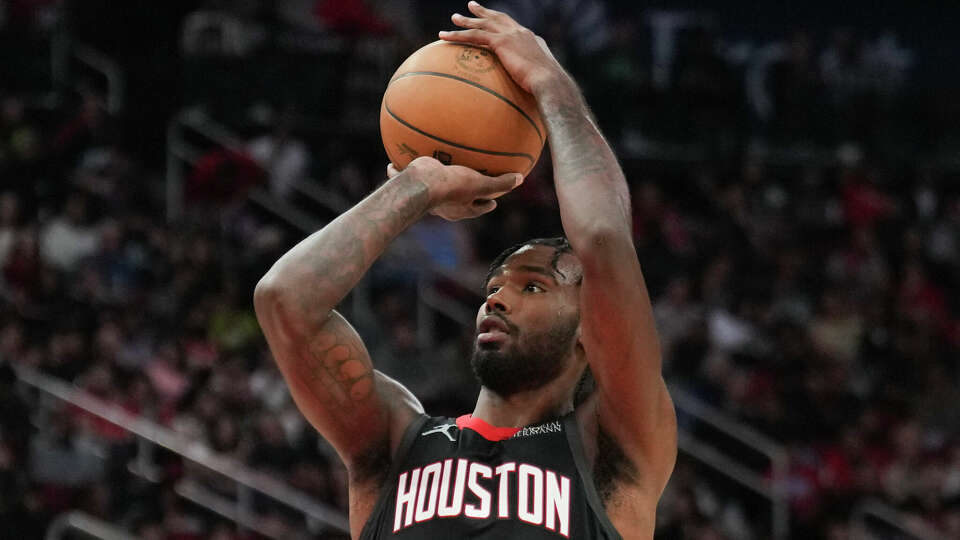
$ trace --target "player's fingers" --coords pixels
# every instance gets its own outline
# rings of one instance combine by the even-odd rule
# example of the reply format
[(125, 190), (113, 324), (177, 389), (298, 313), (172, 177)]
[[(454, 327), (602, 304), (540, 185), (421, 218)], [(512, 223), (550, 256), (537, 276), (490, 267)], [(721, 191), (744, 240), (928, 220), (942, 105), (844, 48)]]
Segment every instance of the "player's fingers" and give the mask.
[(459, 208), (455, 210), (448, 208), (436, 208), (429, 211), (429, 213), (448, 221), (454, 222), (473, 217), (470, 209)]
[(474, 217), (480, 216), (493, 211), (497, 206), (497, 201), (493, 200), (485, 199), (479, 199), (471, 205), (471, 210)]
[(467, 17), (458, 13), (454, 13), (451, 17), (452, 22), (458, 26), (466, 28), (490, 29), (490, 21), (486, 19)]
[(481, 5), (477, 2), (471, 0), (467, 5), (470, 12), (479, 17), (491, 19), (513, 20), (508, 15), (502, 12), (487, 8)]
[(509, 173), (495, 177), (482, 177), (480, 184), (482, 187), (480, 193), (488, 197), (493, 198), (498, 197), (512, 190), (518, 186), (523, 182), (523, 175), (516, 173)]
[(454, 31), (439, 31), (439, 38), (446, 41), (455, 42), (460, 42), (476, 44), (486, 46), (490, 46), (492, 40), (493, 34), (484, 30), (474, 28), (473, 29)]
[(400, 173), (395, 167), (392, 162), (387, 165), (387, 166), (386, 170), (388, 178), (392, 178), (400, 174)]
[(549, 47), (544, 39), (536, 34), (535, 39), (542, 50), (547, 53), (551, 57), (553, 57), (553, 53), (550, 51)]

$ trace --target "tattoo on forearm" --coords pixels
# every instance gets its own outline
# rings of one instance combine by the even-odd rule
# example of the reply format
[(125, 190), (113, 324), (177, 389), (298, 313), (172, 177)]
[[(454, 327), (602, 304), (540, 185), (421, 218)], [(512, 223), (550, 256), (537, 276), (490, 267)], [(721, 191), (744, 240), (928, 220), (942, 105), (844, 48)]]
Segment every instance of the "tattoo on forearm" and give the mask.
[(609, 173), (612, 165), (604, 154), (605, 142), (585, 116), (583, 107), (578, 100), (568, 98), (553, 104), (555, 108), (547, 121), (550, 131), (554, 136), (551, 140), (551, 151), (555, 153), (557, 162), (563, 164), (569, 180), (575, 182), (592, 175)]
[(331, 319), (321, 329), (309, 344), (305, 360), (306, 378), (318, 399), (329, 410), (336, 410), (366, 401), (374, 394), (374, 374), (368, 356), (358, 348), (362, 346), (346, 322), (337, 314), (331, 314)]
[[(591, 187), (589, 192), (578, 191), (572, 199), (577, 201), (606, 199), (612, 193), (615, 197), (616, 209), (625, 217), (629, 217), (629, 197), (622, 171), (613, 152), (601, 133), (587, 106), (575, 85), (560, 85), (539, 100), (540, 109), (548, 130), (555, 175), (558, 190), (574, 188), (585, 182)], [(605, 184), (610, 190), (602, 189)]]
[(421, 216), (427, 208), (429, 197), (426, 186), (418, 182), (401, 183), (389, 182), (348, 212), (340, 217), (302, 245), (304, 251), (298, 264), (309, 265), (311, 281), (304, 284), (303, 294), (299, 295), (300, 306), (304, 313), (314, 313), (319, 317), (326, 317), (326, 308), (330, 309), (346, 295), (393, 239)]
[(618, 170), (618, 166), (604, 139), (594, 123), (587, 107), (579, 93), (574, 87), (560, 89), (541, 101), (542, 112), (550, 134), (551, 151), (555, 153), (556, 163), (562, 164), (571, 181), (578, 181), (584, 177), (596, 174), (609, 174)]

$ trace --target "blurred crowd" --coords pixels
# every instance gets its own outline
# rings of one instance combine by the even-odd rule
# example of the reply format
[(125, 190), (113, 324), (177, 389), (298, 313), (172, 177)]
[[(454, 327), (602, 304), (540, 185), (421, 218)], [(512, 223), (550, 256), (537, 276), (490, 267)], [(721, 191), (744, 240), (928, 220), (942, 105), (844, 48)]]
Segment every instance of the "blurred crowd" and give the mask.
[[(581, 83), (631, 182), (636, 245), (653, 300), (669, 382), (777, 441), (789, 451), (788, 495), (794, 538), (853, 539), (848, 517), (860, 501), (874, 497), (951, 537), (960, 537), (960, 418), (953, 404), (960, 398), (960, 171), (937, 159), (938, 124), (928, 116), (925, 131), (898, 129), (913, 117), (912, 54), (892, 33), (864, 36), (839, 28), (820, 40), (804, 29), (746, 51), (702, 14), (674, 13), (672, 50), (643, 46), (640, 38), (664, 23), (624, 4), (595, 0), (537, 3), (516, 0), (499, 4), (545, 36)], [(85, 83), (55, 101), (33, 80), (0, 80), (0, 521), (19, 538), (40, 538), (48, 522), (65, 510), (80, 509), (149, 539), (257, 538), (176, 495), (177, 483), (190, 477), (222, 492), (223, 483), (169, 453), (157, 452), (152, 480), (129, 472), (137, 441), (129, 434), (76, 408), (44, 400), (17, 380), (13, 367), (32, 367), (288, 484), (335, 507), (346, 510), (344, 467), (296, 410), (263, 340), (252, 310), (252, 287), (273, 261), (303, 234), (244, 200), (248, 189), (262, 185), (275, 199), (297, 203), (296, 184), (310, 183), (351, 204), (382, 182), (385, 159), (374, 126), (344, 143), (310, 127), (309, 104), (294, 101), (236, 111), (237, 128), (246, 141), (240, 148), (208, 150), (187, 174), (184, 216), (167, 221), (162, 149), (130, 146), (131, 126), (162, 132), (166, 126), (142, 126), (130, 113), (108, 114), (104, 90)], [(438, 315), (427, 333), (420, 325), (424, 289), (473, 311), (486, 263), (508, 244), (561, 232), (546, 154), (524, 185), (487, 218), (463, 224), (427, 218), (405, 233), (371, 272), (361, 299), (342, 306), (363, 335), (377, 366), (410, 386), (432, 414), (460, 414), (472, 408), (475, 386), (467, 365), (471, 329)], [(196, 57), (256, 54), (257, 48), (319, 48), (317, 35), (359, 44), (364, 39), (389, 40), (403, 55), (429, 39), (431, 19), (413, 16), (397, 2), (336, 1), (268, 3), (199, 2), (183, 16), (176, 38), (186, 64)], [(657, 539), (764, 539), (770, 535), (767, 508), (682, 454), (659, 513)], [(26, 48), (53, 33), (47, 2), (5, 2), (1, 40)], [(279, 508), (257, 500), (263, 524), (281, 536), (303, 535), (302, 525)], [(372, 93), (382, 92), (383, 72), (358, 73), (373, 80)], [(371, 60), (359, 45), (343, 53)], [(680, 416), (681, 428), (700, 429), (691, 419)], [(356, 99), (339, 88), (328, 95)], [(435, 11), (439, 1), (415, 4)], [(915, 150), (931, 138), (930, 153)]]

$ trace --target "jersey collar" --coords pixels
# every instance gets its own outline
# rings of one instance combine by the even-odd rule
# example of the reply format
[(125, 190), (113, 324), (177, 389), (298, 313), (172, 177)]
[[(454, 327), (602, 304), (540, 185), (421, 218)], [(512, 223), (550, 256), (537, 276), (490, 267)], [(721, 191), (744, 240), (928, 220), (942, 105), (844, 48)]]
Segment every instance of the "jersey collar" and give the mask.
[(456, 424), (459, 429), (469, 428), (473, 430), (489, 441), (495, 442), (505, 440), (514, 436), (522, 428), (506, 427), (496, 427), (479, 418), (475, 418), (470, 414), (466, 414), (456, 418)]

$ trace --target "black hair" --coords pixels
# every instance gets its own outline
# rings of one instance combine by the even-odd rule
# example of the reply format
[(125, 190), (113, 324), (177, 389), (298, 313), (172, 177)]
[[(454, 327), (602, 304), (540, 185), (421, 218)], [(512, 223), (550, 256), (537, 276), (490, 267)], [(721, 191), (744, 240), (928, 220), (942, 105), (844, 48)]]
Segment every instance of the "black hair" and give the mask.
[[(528, 246), (542, 245), (554, 248), (555, 252), (550, 264), (554, 270), (558, 271), (557, 263), (561, 255), (565, 253), (573, 253), (573, 249), (565, 237), (561, 237), (543, 238), (537, 238), (524, 242), (516, 244), (506, 249), (502, 252), (494, 259), (489, 268), (483, 283), (484, 289), (496, 271), (504, 262), (507, 258), (522, 248)], [(482, 296), (486, 296), (486, 291), (482, 290)]]

